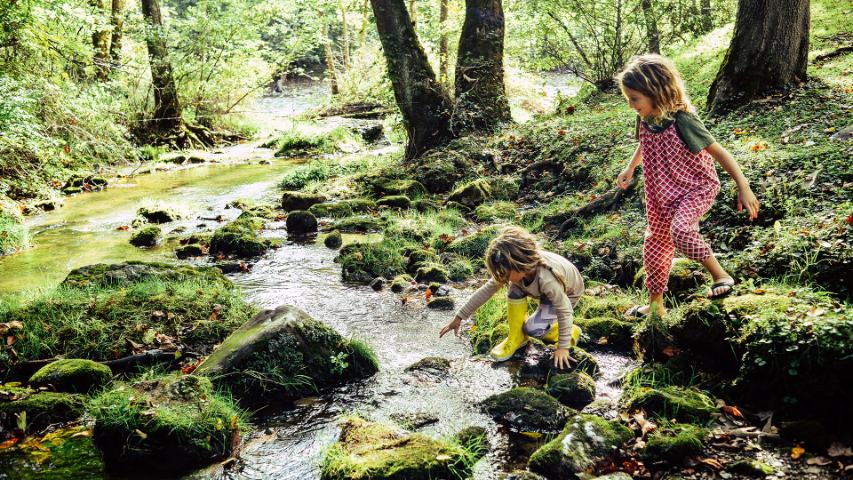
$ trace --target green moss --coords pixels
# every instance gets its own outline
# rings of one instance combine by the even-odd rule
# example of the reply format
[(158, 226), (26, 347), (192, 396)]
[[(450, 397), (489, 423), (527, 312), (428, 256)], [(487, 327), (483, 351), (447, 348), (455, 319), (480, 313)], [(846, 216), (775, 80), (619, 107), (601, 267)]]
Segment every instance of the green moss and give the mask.
[(398, 245), (385, 241), (375, 243), (355, 243), (347, 245), (341, 249), (336, 261), (340, 263), (342, 268), (342, 278), (347, 281), (351, 281), (363, 283), (368, 283), (377, 277), (392, 278), (405, 272), (406, 257), (401, 256)]
[(585, 295), (579, 302), (575, 312), (578, 317), (589, 319), (600, 317), (605, 317), (618, 319), (622, 319), (625, 312), (632, 306), (636, 304), (636, 301), (630, 297), (622, 295), (617, 295), (595, 296)]
[(561, 404), (558, 400), (542, 391), (527, 387), (517, 387), (506, 392), (490, 396), (482, 402), (482, 409), (497, 421), (506, 425), (518, 432), (555, 433), (561, 430), (567, 421), (576, 411)]
[(451, 361), (442, 357), (436, 357), (426, 357), (419, 360), (406, 368), (405, 371), (410, 372), (417, 371), (438, 374), (447, 374), (451, 367)]
[(309, 212), (304, 210), (294, 210), (287, 215), (286, 222), (286, 228), (289, 235), (293, 236), (311, 234), (317, 232), (318, 228), (318, 222), (315, 216)]
[(270, 146), (276, 149), (275, 155), (285, 157), (327, 153), (336, 153), (342, 145), (349, 145), (359, 148), (364, 145), (361, 137), (342, 125), (331, 129), (324, 129), (318, 126), (307, 124), (297, 124), (289, 131), (270, 143)]
[(26, 432), (37, 432), (52, 424), (68, 422), (78, 418), (84, 413), (84, 396), (79, 394), (38, 391), (27, 388), (10, 388), (3, 385), (0, 390), (11, 394), (11, 398), (6, 398), (0, 402), (0, 425), (5, 430), (11, 431), (18, 427), (20, 422)]
[(400, 209), (407, 209), (411, 208), (411, 201), (408, 196), (402, 195), (392, 195), (390, 196), (386, 196), (381, 198), (376, 201), (376, 205), (380, 207), (386, 207)]
[(142, 207), (137, 210), (137, 216), (143, 218), (148, 222), (158, 224), (168, 223), (180, 219), (181, 215), (173, 209), (165, 207)]
[(62, 428), (38, 437), (28, 437), (13, 447), (0, 450), (0, 469), (5, 472), (14, 472), (10, 478), (25, 480), (102, 479), (106, 475), (104, 463), (100, 453), (92, 440), (92, 429), (82, 426)]
[(363, 479), (426, 480), (437, 478), (466, 478), (476, 458), (475, 453), (453, 441), (436, 440), (421, 434), (404, 434), (397, 428), (367, 421), (357, 417), (350, 417), (344, 421), (339, 441), (330, 447), (325, 453), (321, 466), (321, 478), (325, 480), (359, 480)]
[(260, 237), (259, 233), (264, 224), (263, 219), (242, 213), (238, 218), (215, 231), (210, 243), (210, 253), (227, 255), (232, 254), (242, 257), (252, 257), (261, 255), (267, 251), (271, 245), (270, 241)]
[(499, 233), (499, 228), (494, 226), (490, 226), (464, 237), (456, 239), (446, 247), (447, 252), (455, 253), (472, 261), (479, 265), (482, 265), (484, 255), (489, 244)]
[(709, 420), (712, 413), (717, 410), (714, 402), (709, 396), (695, 388), (669, 385), (656, 388), (646, 387), (639, 387), (625, 390), (620, 402), (627, 411), (644, 410), (650, 415), (663, 418), (676, 419), (681, 422), (703, 424)]
[(350, 200), (343, 200), (333, 203), (320, 203), (311, 206), (308, 211), (318, 217), (325, 217), (340, 218), (350, 216), (356, 213), (365, 213), (376, 207), (375, 201), (365, 199), (352, 199)]
[(92, 398), (88, 405), (88, 412), (95, 420), (95, 440), (109, 462), (119, 465), (136, 464), (156, 460), (158, 464), (185, 467), (204, 465), (215, 459), (224, 457), (232, 452), (232, 436), (239, 435), (240, 427), (245, 427), (243, 414), (229, 397), (215, 392), (209, 379), (197, 376), (176, 374), (164, 375), (151, 374), (130, 383), (120, 383)]
[(752, 459), (740, 459), (730, 463), (726, 467), (726, 471), (731, 473), (753, 477), (763, 477), (773, 475), (776, 471), (774, 468), (760, 461)]
[(449, 276), (447, 270), (439, 264), (426, 264), (417, 269), (415, 277), (419, 282), (438, 282), (443, 283), (449, 281)]
[(390, 289), (391, 288), (392, 292), (397, 293), (401, 293), (412, 285), (413, 277), (407, 274), (402, 274), (393, 278)]
[(427, 308), (434, 310), (444, 310), (449, 311), (455, 309), (455, 303), (452, 297), (446, 296), (433, 296), (427, 304)]
[(545, 389), (547, 393), (555, 398), (565, 405), (577, 409), (581, 409), (590, 403), (595, 399), (596, 389), (595, 380), (590, 376), (582, 372), (573, 372), (566, 374), (558, 374), (554, 375), (549, 378)]
[(455, 281), (463, 281), (471, 278), (474, 274), (474, 266), (470, 260), (463, 258), (459, 258), (450, 262), (447, 267), (450, 280)]
[(511, 202), (505, 201), (498, 201), (477, 206), (475, 210), (475, 215), (476, 219), (482, 222), (492, 222), (504, 220), (513, 220), (519, 213), (519, 209), (517, 205)]
[(198, 244), (193, 243), (189, 244), (180, 246), (175, 249), (175, 253), (176, 257), (180, 259), (184, 259), (192, 257), (197, 257), (205, 255), (207, 253), (208, 249)]
[(133, 245), (139, 247), (152, 247), (156, 245), (162, 235), (161, 230), (157, 225), (152, 225), (143, 228), (133, 234), (130, 238), (129, 242)]
[(559, 435), (534, 452), (529, 459), (528, 468), (533, 472), (541, 474), (549, 478), (572, 478), (576, 473), (585, 471), (590, 468), (598, 461), (614, 453), (616, 448), (633, 437), (631, 431), (617, 421), (609, 421), (594, 415), (580, 414), (571, 418)]
[(286, 212), (297, 210), (307, 210), (311, 207), (317, 204), (321, 204), (329, 200), (323, 195), (306, 193), (295, 191), (286, 191), (282, 193), (281, 202), (281, 208)]
[(340, 248), (343, 242), (341, 233), (337, 230), (334, 230), (328, 234), (324, 239), (324, 245), (329, 248), (334, 249)]
[(646, 441), (646, 445), (640, 455), (648, 461), (664, 460), (674, 463), (679, 463), (686, 457), (700, 454), (705, 446), (704, 438), (706, 434), (705, 430), (694, 425), (686, 424), (673, 424), (673, 425), (658, 429), (651, 433)]
[(473, 209), (492, 198), (492, 187), (486, 179), (478, 179), (457, 187), (448, 197), (448, 202), (455, 202), (468, 208)]
[(581, 328), (584, 335), (588, 342), (584, 341), (583, 343), (593, 346), (603, 346), (626, 350), (630, 349), (633, 343), (632, 339), (634, 324), (629, 322), (610, 317), (596, 317), (588, 319), (577, 319), (575, 323)]
[(392, 178), (380, 177), (369, 181), (373, 194), (380, 197), (392, 195), (404, 195), (410, 198), (416, 198), (425, 194), (426, 190), (424, 186), (416, 180), (408, 179), (398, 179)]
[(26, 247), (29, 242), (29, 237), (28, 232), (19, 214), (11, 210), (15, 207), (10, 207), (8, 211), (4, 208), (4, 204), (0, 204), (0, 256), (10, 254)]
[(29, 383), (35, 386), (50, 386), (59, 391), (86, 393), (95, 388), (100, 388), (108, 383), (112, 377), (112, 373), (109, 367), (90, 360), (82, 359), (61, 359), (44, 366), (30, 377)]

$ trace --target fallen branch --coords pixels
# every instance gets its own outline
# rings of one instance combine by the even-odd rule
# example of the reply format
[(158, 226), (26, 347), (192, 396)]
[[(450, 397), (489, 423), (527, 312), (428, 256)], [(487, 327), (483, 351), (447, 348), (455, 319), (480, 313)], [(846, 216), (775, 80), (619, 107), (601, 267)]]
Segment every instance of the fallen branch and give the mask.
[(578, 219), (590, 217), (594, 215), (615, 209), (623, 199), (632, 194), (639, 180), (637, 176), (634, 178), (625, 190), (615, 187), (606, 193), (596, 198), (585, 205), (576, 209), (567, 212), (563, 212), (548, 216), (543, 219), (546, 224), (554, 226), (560, 225), (560, 229), (557, 238), (564, 238), (567, 232), (578, 225)]
[(822, 61), (836, 57), (848, 52), (853, 52), (853, 45), (849, 45), (847, 46), (841, 47), (831, 52), (830, 52), (816, 56), (812, 63), (822, 62)]

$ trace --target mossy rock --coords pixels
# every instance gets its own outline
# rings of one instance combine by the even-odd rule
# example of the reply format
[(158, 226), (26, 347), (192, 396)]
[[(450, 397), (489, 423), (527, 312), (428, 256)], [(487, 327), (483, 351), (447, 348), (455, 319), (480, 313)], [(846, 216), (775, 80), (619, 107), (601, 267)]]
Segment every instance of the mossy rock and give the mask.
[(770, 465), (754, 459), (738, 459), (726, 465), (726, 471), (733, 474), (742, 475), (755, 478), (762, 478), (776, 473), (776, 470)]
[(307, 210), (318, 217), (325, 217), (340, 218), (350, 216), (357, 213), (365, 213), (376, 207), (376, 203), (368, 199), (357, 198), (357, 199), (342, 200), (334, 203), (322, 203), (313, 205)]
[(339, 440), (326, 451), (321, 466), (321, 480), (429, 480), (439, 478), (454, 478), (467, 475), (476, 457), (473, 451), (475, 446), (463, 446), (454, 441), (437, 440), (419, 433), (407, 433), (396, 427), (372, 422), (352, 416), (343, 422)]
[(260, 237), (259, 233), (264, 223), (263, 219), (243, 213), (238, 218), (215, 231), (211, 239), (209, 251), (210, 255), (235, 255), (241, 258), (249, 258), (263, 255), (271, 246), (271, 242)]
[(438, 264), (428, 264), (418, 268), (416, 272), (415, 279), (419, 282), (425, 283), (430, 282), (437, 282), (444, 283), (449, 280), (449, 276), (447, 270), (442, 266)]
[(642, 458), (649, 462), (662, 460), (674, 463), (679, 463), (687, 457), (700, 454), (704, 450), (706, 432), (698, 426), (687, 424), (675, 424), (670, 426), (658, 429), (652, 432), (646, 440), (646, 444), (641, 453)]
[(240, 428), (242, 414), (229, 398), (216, 393), (209, 379), (195, 375), (168, 374), (160, 376), (147, 376), (131, 382), (119, 383), (95, 396), (89, 403), (88, 412), (95, 420), (94, 440), (103, 453), (108, 465), (118, 468), (146, 465), (167, 466), (177, 469), (197, 467), (228, 456), (239, 442)]
[(82, 288), (92, 286), (112, 286), (117, 287), (128, 286), (134, 283), (156, 279), (164, 281), (196, 281), (232, 285), (216, 268), (149, 262), (129, 261), (115, 264), (96, 264), (80, 267), (69, 272), (61, 284), (64, 287)]
[(211, 377), (216, 383), (227, 387), (240, 401), (250, 404), (269, 400), (286, 401), (313, 394), (318, 391), (372, 375), (378, 370), (378, 362), (372, 351), (364, 343), (347, 340), (331, 328), (295, 307), (284, 305), (272, 310), (264, 310), (234, 332), (195, 370), (196, 374)]
[(455, 307), (455, 303), (452, 297), (446, 296), (433, 296), (427, 304), (427, 308), (434, 310), (449, 311), (453, 310)]
[(337, 230), (334, 230), (328, 234), (324, 239), (324, 245), (331, 249), (337, 249), (341, 247), (343, 242), (341, 233)]
[(441, 262), (439, 257), (434, 251), (423, 249), (415, 249), (407, 253), (408, 259), (406, 269), (407, 273), (416, 274), (418, 269), (425, 264), (432, 264)]
[(614, 295), (598, 296), (584, 295), (578, 303), (575, 313), (578, 317), (589, 319), (600, 317), (606, 317), (618, 319), (623, 319), (624, 313), (637, 302), (630, 297), (625, 295)]
[(335, 228), (342, 232), (347, 232), (364, 233), (378, 231), (384, 227), (384, 222), (380, 219), (367, 215), (356, 215), (354, 216), (346, 217), (336, 221), (334, 225)]
[(617, 421), (608, 421), (595, 415), (579, 414), (570, 419), (559, 435), (534, 452), (529, 459), (528, 470), (543, 475), (548, 478), (577, 479), (579, 474), (588, 470), (601, 460), (614, 454), (616, 449), (633, 437), (632, 432)]
[(0, 401), (0, 430), (12, 431), (17, 428), (18, 420), (21, 415), (25, 415), (25, 423), (27, 432), (37, 432), (44, 429), (53, 424), (63, 423), (75, 420), (83, 415), (85, 396), (80, 394), (42, 391), (36, 391), (29, 388), (11, 387), (0, 385), (0, 391), (5, 392)]
[[(699, 263), (686, 258), (678, 258), (673, 260), (667, 285), (667, 293), (680, 300), (684, 300), (697, 291), (699, 287), (709, 283), (711, 278), (703, 266)], [(645, 276), (645, 271), (643, 267), (636, 273), (634, 284), (638, 287), (644, 286)]]
[(655, 388), (642, 386), (634, 389), (626, 389), (620, 401), (626, 410), (630, 411), (639, 410), (644, 410), (651, 416), (677, 420), (686, 423), (704, 424), (717, 409), (712, 398), (695, 388), (671, 385)]
[(505, 221), (514, 219), (519, 212), (519, 209), (517, 205), (511, 202), (505, 201), (498, 201), (480, 205), (476, 208), (474, 213), (477, 220), (484, 222)]
[(548, 479), (538, 474), (526, 471), (517, 470), (509, 473), (504, 476), (500, 477), (503, 480), (548, 480)]
[(448, 202), (454, 202), (462, 205), (469, 209), (474, 209), (478, 206), (486, 202), (492, 198), (492, 187), (486, 179), (478, 179), (458, 187), (448, 196)]
[(341, 264), (343, 280), (367, 284), (377, 277), (392, 278), (405, 273), (406, 258), (401, 255), (397, 246), (386, 242), (376, 243), (353, 243), (346, 246), (341, 249), (335, 260)]
[(596, 389), (595, 379), (582, 372), (573, 372), (566, 374), (558, 374), (551, 376), (548, 380), (545, 391), (563, 404), (572, 408), (580, 410), (590, 403), (595, 399)]
[(407, 209), (411, 208), (411, 200), (407, 196), (403, 195), (393, 195), (391, 196), (386, 196), (381, 198), (376, 201), (376, 205), (380, 207), (386, 207), (400, 209)]
[(484, 255), (489, 244), (499, 233), (499, 227), (491, 226), (482, 229), (465, 237), (455, 239), (446, 247), (446, 251), (457, 254), (470, 260), (480, 265), (482, 264)]
[(328, 198), (320, 194), (305, 193), (296, 191), (286, 191), (282, 193), (281, 202), (282, 209), (286, 212), (301, 210), (307, 210), (314, 205), (328, 201)]
[(554, 367), (553, 356), (554, 346), (549, 347), (538, 341), (528, 346), (524, 360), (518, 374), (523, 378), (532, 379), (540, 383), (545, 383), (548, 378), (554, 374), (578, 372), (582, 372), (593, 378), (597, 378), (601, 375), (598, 363), (592, 355), (579, 347), (571, 348), (570, 355), (578, 362), (567, 369)]
[(308, 211), (302, 210), (294, 210), (289, 213), (286, 219), (286, 228), (289, 235), (304, 235), (317, 232), (318, 228), (318, 223), (316, 217)]
[(582, 329), (584, 335), (580, 343), (586, 347), (605, 347), (620, 350), (630, 350), (633, 344), (633, 332), (634, 324), (629, 322), (610, 317), (596, 317), (588, 319), (577, 319), (575, 323)]
[(563, 405), (553, 397), (542, 391), (527, 387), (518, 387), (505, 392), (488, 397), (481, 404), (483, 411), (489, 414), (499, 423), (506, 425), (516, 432), (529, 432), (545, 434), (556, 433), (562, 429), (568, 419), (577, 412)]
[(99, 479), (106, 478), (105, 465), (101, 454), (92, 439), (92, 429), (82, 426), (54, 430), (42, 436), (27, 437), (13, 447), (0, 450), (0, 470), (3, 478), (21, 480), (59, 480), (82, 479)]
[(439, 211), (443, 207), (439, 203), (432, 200), (422, 198), (412, 201), (411, 207), (419, 212), (423, 213), (433, 211)]
[(405, 372), (423, 372), (438, 375), (443, 375), (448, 373), (451, 367), (451, 363), (448, 359), (441, 357), (426, 357), (405, 368)]
[(137, 216), (142, 218), (151, 223), (159, 224), (168, 223), (180, 219), (181, 215), (172, 209), (166, 208), (150, 208), (142, 207), (137, 210)]
[(161, 230), (157, 225), (152, 225), (143, 228), (132, 235), (128, 241), (133, 245), (139, 247), (151, 247), (156, 246), (162, 234)]
[(414, 177), (422, 183), (429, 192), (434, 194), (445, 193), (451, 190), (454, 185), (476, 173), (475, 164), (469, 159), (466, 150), (457, 150), (454, 144), (459, 142), (452, 142), (447, 147), (429, 151), (417, 160), (417, 165), (413, 170)]
[(455, 281), (463, 281), (472, 277), (475, 273), (473, 264), (469, 259), (459, 258), (450, 262), (447, 267), (450, 280)]
[(375, 196), (380, 197), (399, 195), (404, 195), (410, 198), (424, 195), (427, 191), (425, 187), (417, 180), (407, 179), (393, 179), (381, 177), (370, 181), (370, 185)]
[(486, 178), (490, 188), (492, 198), (499, 201), (511, 201), (517, 199), (519, 194), (520, 183), (517, 178), (509, 176), (496, 176)]
[(392, 279), (390, 290), (395, 293), (400, 293), (410, 287), (414, 278), (407, 274), (403, 274), (397, 276)]
[(108, 366), (86, 359), (61, 359), (44, 366), (31, 376), (29, 380), (30, 384), (37, 387), (51, 387), (57, 391), (77, 393), (86, 393), (94, 389), (101, 388), (111, 380), (112, 372)]
[(175, 251), (177, 258), (182, 259), (203, 256), (207, 254), (208, 250), (201, 245), (194, 243), (190, 243), (192, 244), (183, 245), (176, 248)]

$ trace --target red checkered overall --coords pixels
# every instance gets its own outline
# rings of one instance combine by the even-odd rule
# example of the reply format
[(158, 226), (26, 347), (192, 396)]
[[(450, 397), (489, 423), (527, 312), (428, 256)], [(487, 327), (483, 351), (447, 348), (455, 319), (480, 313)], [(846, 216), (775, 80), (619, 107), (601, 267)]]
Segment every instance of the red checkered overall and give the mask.
[(712, 255), (712, 250), (699, 234), (698, 221), (711, 207), (720, 186), (711, 155), (704, 150), (696, 154), (692, 153), (678, 135), (674, 122), (663, 131), (656, 134), (641, 124), (639, 131), (645, 181), (645, 195), (648, 223), (645, 235), (643, 253), (646, 277), (645, 284), (650, 294), (659, 294), (666, 291), (675, 248), (693, 260), (702, 261)]

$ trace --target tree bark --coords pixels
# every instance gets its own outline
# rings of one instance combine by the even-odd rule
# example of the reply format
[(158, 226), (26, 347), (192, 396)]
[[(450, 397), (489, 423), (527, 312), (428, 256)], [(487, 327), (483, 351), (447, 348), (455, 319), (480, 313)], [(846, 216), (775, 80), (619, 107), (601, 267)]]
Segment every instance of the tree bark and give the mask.
[(651, 53), (660, 54), (660, 39), (655, 15), (652, 6), (652, 0), (641, 0), (641, 5), (647, 30), (648, 50)]
[(171, 64), (167, 56), (166, 36), (164, 29), (158, 0), (141, 0), (141, 9), (148, 28), (146, 42), (149, 57), (155, 103), (154, 116), (152, 127), (163, 132), (181, 132), (183, 126), (182, 117), (182, 111), (178, 97)]
[(466, 13), (459, 43), (455, 75), (455, 88), (456, 102), (453, 117), (453, 128), (460, 131), (477, 130), (492, 130), (502, 123), (511, 121), (510, 111), (505, 90), (503, 64), (504, 18), (501, 0), (466, 0)]
[(94, 15), (96, 23), (92, 35), (92, 41), (94, 54), (93, 61), (96, 71), (96, 78), (99, 80), (106, 80), (110, 71), (110, 63), (109, 56), (111, 36), (107, 21), (107, 12), (110, 11), (109, 0), (91, 0), (91, 4), (94, 10)]
[(339, 87), (337, 77), (333, 51), (332, 46), (332, 42), (329, 37), (328, 26), (324, 19), (322, 22), (322, 29), (321, 33), (323, 44), (326, 67), (326, 74), (330, 82), (331, 93), (335, 95), (339, 94)]
[(443, 86), (447, 86), (448, 76), (448, 42), (447, 27), (449, 0), (440, 0), (440, 11), (439, 26), (440, 30), (439, 37), (439, 59), (440, 63), (439, 76), (439, 81)]
[(349, 32), (347, 23), (346, 6), (343, 0), (339, 0), (339, 7), (341, 14), (342, 25), (341, 28), (343, 59), (344, 69), (348, 70), (351, 64), (350, 55), (350, 45)]
[(386, 60), (388, 73), (392, 82), (396, 102), (401, 111), (408, 138), (405, 155), (407, 159), (414, 159), (430, 148), (444, 144), (452, 137), (450, 126), (451, 101), (438, 82), (414, 30), (403, 0), (370, 0)]
[(417, 19), (417, 15), (416, 0), (409, 0), (409, 5), (408, 10), (412, 27), (414, 28), (416, 27)]
[(111, 7), (111, 20), (112, 30), (109, 50), (110, 66), (121, 66), (121, 55), (123, 35), (125, 0), (112, 0)]
[(807, 62), (809, 40), (810, 0), (739, 0), (738, 10), (732, 42), (716, 78), (710, 87), (707, 104), (710, 111), (715, 114), (723, 113), (752, 100), (803, 82), (807, 79)]
[(362, 20), (359, 33), (359, 50), (363, 52), (366, 47), (367, 41), (367, 27), (369, 23), (368, 10), (368, 0), (364, 0), (361, 8), (362, 16)]
[(701, 25), (703, 32), (707, 33), (713, 29), (712, 14), (712, 9), (710, 0), (701, 0)]

